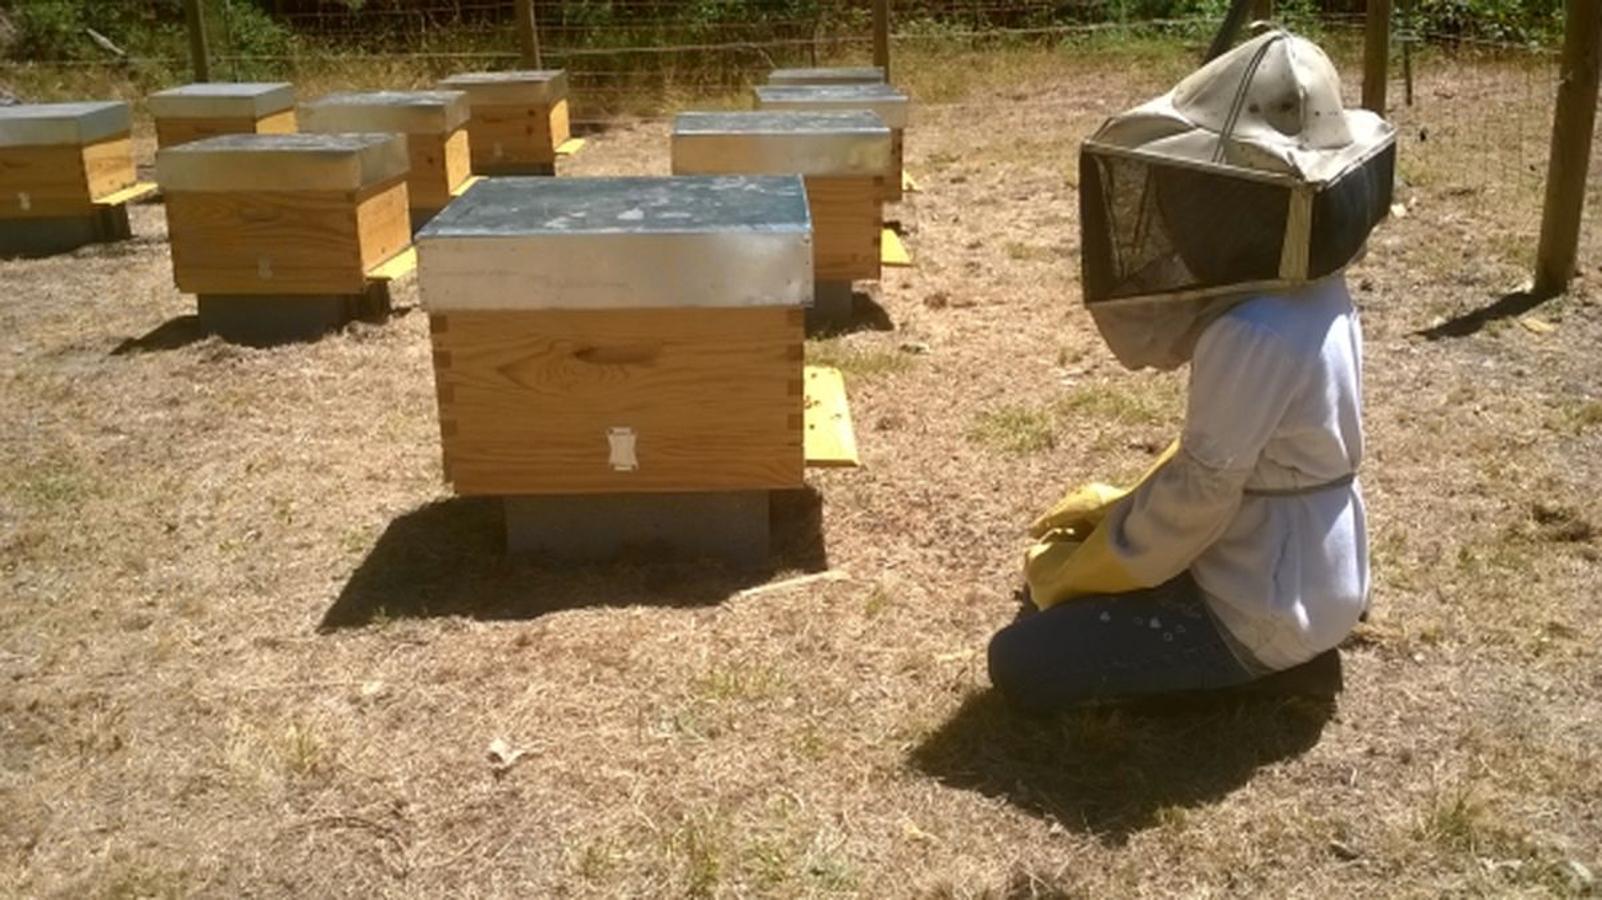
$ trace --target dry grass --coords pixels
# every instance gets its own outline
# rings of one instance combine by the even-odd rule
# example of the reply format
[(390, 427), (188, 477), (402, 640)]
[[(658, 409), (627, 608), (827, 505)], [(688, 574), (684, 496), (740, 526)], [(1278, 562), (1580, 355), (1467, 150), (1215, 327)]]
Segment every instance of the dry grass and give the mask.
[[(1122, 372), (1076, 303), (1074, 144), (1106, 114), (1158, 88), (1168, 70), (1086, 55), (1053, 58), (922, 111), (908, 145), (926, 190), (899, 210), (919, 267), (891, 272), (873, 296), (896, 326), (816, 343), (812, 356), (845, 363), (866, 467), (813, 475), (815, 493), (781, 503), (782, 570), (842, 569), (851, 579), (738, 597), (751, 577), (693, 564), (554, 569), (500, 557), (495, 507), (450, 498), (440, 481), (426, 322), (415, 311), (306, 345), (250, 351), (192, 335), (191, 302), (172, 289), (160, 206), (135, 210), (135, 242), (0, 268), (0, 895), (765, 896), (1578, 895), (1602, 862), (1602, 620), (1595, 485), (1602, 482), (1602, 322), (1593, 291), (1602, 242), (1592, 229), (1576, 291), (1535, 311), (1557, 329), (1542, 335), (1498, 319), (1476, 333), (1430, 340), (1418, 332), (1492, 305), (1526, 274), (1501, 248), (1539, 200), (1497, 183), (1472, 195), (1453, 187), (1484, 150), (1443, 135), (1486, 114), (1480, 67), (1426, 68), (1403, 152), (1438, 176), (1403, 188), (1410, 214), (1382, 229), (1352, 279), (1366, 319), (1370, 450), (1364, 475), (1375, 553), (1375, 616), (1344, 648), (1348, 689), (1336, 706), (1278, 704), (1086, 713), (1036, 721), (1014, 717), (986, 690), (983, 644), (1011, 616), (1025, 521), (1071, 483), (1138, 472), (1174, 433), (1184, 377)], [(666, 129), (647, 123), (596, 136), (574, 173), (666, 171)], [(1049, 422), (1052, 443), (1004, 453), (972, 429), (1009, 408)], [(519, 758), (507, 765), (485, 756), (496, 738)]]

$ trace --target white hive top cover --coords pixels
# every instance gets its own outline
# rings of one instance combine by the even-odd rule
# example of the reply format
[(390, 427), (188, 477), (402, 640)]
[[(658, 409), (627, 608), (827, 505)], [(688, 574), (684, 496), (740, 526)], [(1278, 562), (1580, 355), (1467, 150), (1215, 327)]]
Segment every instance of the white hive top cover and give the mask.
[(867, 110), (878, 114), (887, 126), (893, 129), (904, 129), (908, 126), (910, 101), (907, 95), (886, 83), (871, 84), (829, 84), (795, 85), (774, 84), (757, 86), (754, 90), (758, 108), (764, 110), (844, 111), (851, 110)]
[(778, 85), (857, 84), (885, 83), (886, 79), (883, 68), (875, 66), (859, 67), (787, 68), (772, 70), (767, 80), (767, 84)]
[(292, 84), (285, 82), (261, 83), (231, 83), (220, 82), (191, 84), (151, 94), (147, 99), (147, 106), (155, 118), (235, 118), (259, 119), (294, 108), (295, 96)]
[(868, 177), (887, 175), (892, 165), (892, 139), (890, 130), (875, 114), (865, 111), (825, 112), (752, 111), (680, 114), (674, 121), (671, 146), (673, 174), (797, 174), (813, 176)]
[(1173, 368), (1187, 361), (1203, 329), (1233, 305), (1256, 294), (1291, 288), (1338, 273), (1359, 254), (1369, 232), (1388, 213), (1394, 178), (1395, 143), (1393, 126), (1369, 111), (1343, 109), (1339, 77), (1329, 58), (1313, 43), (1283, 31), (1270, 31), (1234, 48), (1186, 77), (1171, 92), (1111, 118), (1081, 148), (1080, 187), (1084, 300), (1108, 345), (1126, 367)]
[(442, 89), (463, 91), (468, 94), (471, 103), (490, 105), (516, 105), (520, 104), (551, 105), (568, 96), (568, 75), (564, 69), (549, 70), (525, 70), (519, 71), (463, 73), (442, 80), (439, 85)]
[(332, 94), (300, 106), (299, 124), (302, 131), (320, 133), (393, 132), (406, 134), (437, 135), (447, 134), (465, 125), (470, 115), (467, 94), (454, 90), (436, 91), (388, 91)]
[(812, 226), (804, 186), (800, 176), (551, 178), (529, 177), (490, 178), (479, 181), (420, 231), (417, 238), (421, 302), (430, 312), (498, 310), (788, 306), (810, 305), (813, 289)]
[(78, 102), (0, 106), (0, 146), (79, 146), (126, 135), (131, 129), (131, 113), (128, 104), (123, 102)]
[(405, 137), (398, 133), (368, 134), (241, 134), (216, 137), (158, 150), (156, 167), (157, 181), (165, 191), (300, 191), (359, 190), (405, 175), (410, 169)]

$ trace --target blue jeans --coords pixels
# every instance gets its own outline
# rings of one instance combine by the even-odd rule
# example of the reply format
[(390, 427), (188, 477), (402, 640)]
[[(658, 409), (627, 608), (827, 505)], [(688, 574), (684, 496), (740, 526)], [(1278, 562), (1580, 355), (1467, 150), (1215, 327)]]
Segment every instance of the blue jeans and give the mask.
[(1251, 681), (1258, 675), (1238, 658), (1207, 607), (1202, 592), (1187, 573), (1161, 586), (1117, 595), (1077, 599), (1022, 617), (996, 634), (989, 645), (989, 669), (992, 682), (1010, 702), (1024, 709), (1050, 711), (1092, 701), (1231, 687)]

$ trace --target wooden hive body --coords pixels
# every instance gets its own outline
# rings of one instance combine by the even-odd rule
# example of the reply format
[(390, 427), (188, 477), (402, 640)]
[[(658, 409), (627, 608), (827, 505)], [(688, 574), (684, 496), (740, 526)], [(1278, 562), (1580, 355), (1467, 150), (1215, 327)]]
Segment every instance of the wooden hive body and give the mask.
[(887, 173), (884, 200), (891, 202), (902, 200), (902, 176), (904, 165), (904, 135), (909, 116), (909, 99), (905, 94), (887, 84), (878, 83), (836, 84), (774, 84), (759, 86), (754, 89), (757, 108), (763, 110), (784, 110), (817, 112), (855, 110), (865, 110), (877, 114), (891, 130), (891, 170)]
[(469, 128), (473, 172), (480, 174), (491, 174), (527, 166), (551, 167), (554, 172), (556, 150), (572, 136), (569, 115), (567, 74), (561, 70), (460, 74), (440, 82), (442, 89), (466, 91), (471, 109)]
[(197, 83), (152, 94), (146, 101), (156, 126), (158, 148), (163, 148), (226, 134), (273, 134), (294, 133), (297, 129), (293, 85), (282, 82), (267, 83)]
[(165, 194), (175, 279), (181, 290), (197, 294), (240, 295), (316, 295), (361, 293), (367, 285), (368, 273), (410, 246), (405, 141), (398, 135), (299, 135), (231, 135), (194, 142), (158, 151), (157, 174)]
[(446, 477), (460, 494), (513, 495), (682, 492), (792, 488), (803, 484), (803, 307), (812, 294), (810, 228), (801, 180), (790, 178), (567, 179), (511, 178), (481, 181), (419, 234), (421, 291), (430, 317)]
[(773, 112), (685, 113), (675, 120), (672, 138), (672, 168), (676, 175), (743, 174), (800, 174), (804, 177), (813, 224), (815, 276), (819, 281), (877, 280), (881, 271), (882, 199), (892, 155), (891, 132), (874, 114), (860, 111), (823, 113)]
[(131, 116), (127, 104), (118, 102), (0, 106), (0, 218), (11, 219), (87, 216), (96, 213), (95, 201), (132, 186), (137, 179), (130, 137)]
[(310, 133), (404, 133), (410, 167), (407, 179), (411, 209), (436, 211), (446, 206), (471, 174), (469, 111), (466, 94), (459, 91), (378, 92), (333, 94), (301, 107), (302, 129)]

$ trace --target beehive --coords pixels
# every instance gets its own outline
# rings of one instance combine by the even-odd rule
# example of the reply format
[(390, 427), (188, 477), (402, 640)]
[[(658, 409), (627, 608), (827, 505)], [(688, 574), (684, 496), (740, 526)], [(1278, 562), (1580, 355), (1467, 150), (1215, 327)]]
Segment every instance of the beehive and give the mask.
[(506, 178), (481, 181), (418, 234), (420, 289), (430, 319), (446, 477), (460, 494), (527, 495), (765, 490), (800, 486), (803, 478), (803, 320), (813, 283), (810, 219), (800, 177), (579, 178), (575, 179)]
[(676, 175), (753, 174), (798, 174), (804, 176), (813, 226), (815, 278), (820, 281), (847, 281), (880, 277), (880, 242), (883, 225), (881, 198), (891, 159), (891, 134), (887, 126), (873, 113), (857, 111), (832, 113), (769, 112), (689, 113), (676, 117), (672, 134), (672, 168)]
[(157, 153), (157, 178), (165, 194), (175, 279), (182, 290), (194, 294), (257, 295), (358, 294), (366, 288), (368, 273), (410, 246), (405, 140), (398, 134), (226, 135), (163, 149)]
[(196, 83), (155, 93), (147, 97), (147, 104), (156, 126), (158, 147), (169, 147), (196, 140), (228, 134), (275, 133), (295, 133), (297, 126), (293, 85), (288, 83)]
[(471, 111), (469, 126), (473, 172), (485, 175), (554, 174), (557, 148), (569, 139), (568, 76), (564, 70), (465, 73), (448, 78), (439, 84), (442, 88), (467, 92)]
[(886, 83), (885, 70), (876, 66), (857, 67), (793, 68), (774, 69), (770, 74), (767, 83), (771, 85), (811, 85), (876, 84)]
[(885, 199), (896, 202), (902, 198), (902, 176), (904, 156), (904, 133), (908, 123), (910, 102), (906, 95), (887, 84), (828, 84), (824, 85), (765, 85), (754, 88), (758, 109), (818, 112), (832, 111), (865, 110), (877, 114), (890, 129), (892, 137), (892, 168), (887, 174)]
[(411, 209), (423, 219), (446, 206), (471, 174), (468, 95), (459, 91), (335, 93), (301, 106), (302, 129), (309, 133), (399, 133), (405, 136), (410, 168), (407, 180)]
[(0, 107), (0, 219), (35, 219), (94, 215), (97, 201), (134, 185), (136, 177), (130, 134), (131, 119), (129, 105), (119, 102), (86, 102)]

